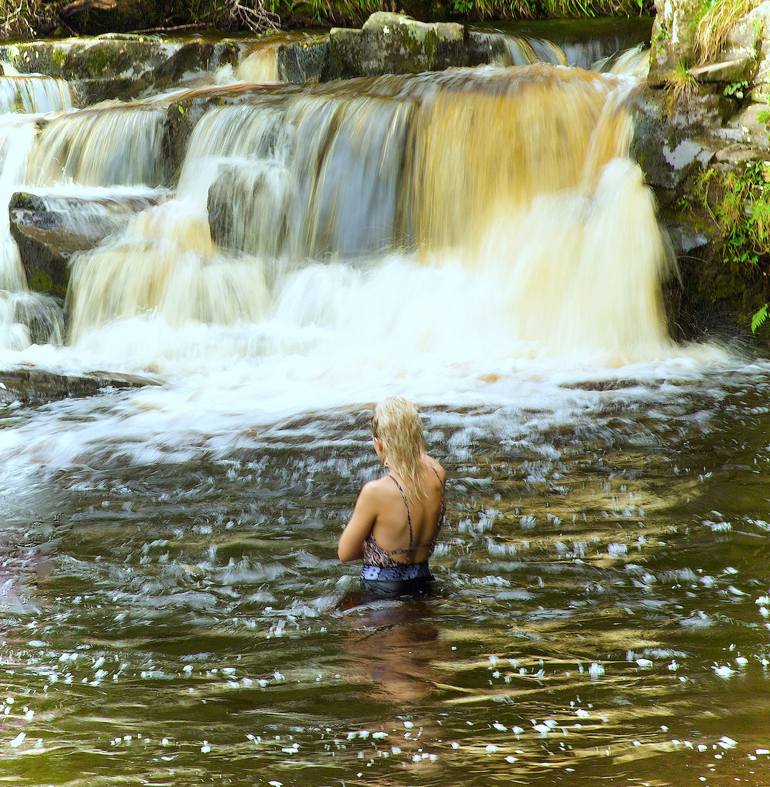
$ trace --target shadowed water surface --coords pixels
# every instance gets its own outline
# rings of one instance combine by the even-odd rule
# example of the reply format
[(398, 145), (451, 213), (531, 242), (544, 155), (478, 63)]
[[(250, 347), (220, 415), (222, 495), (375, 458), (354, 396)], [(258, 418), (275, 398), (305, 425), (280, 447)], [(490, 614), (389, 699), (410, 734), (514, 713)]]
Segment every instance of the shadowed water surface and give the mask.
[[(378, 472), (367, 436), (368, 408), (358, 405), (220, 432), (216, 444), (201, 422), (199, 440), (181, 457), (160, 442), (152, 459), (139, 460), (125, 435), (100, 434), (59, 466), (39, 466), (14, 495), (5, 483), (1, 570), (3, 723), (0, 739), (0, 773), (13, 784), (460, 784), (769, 784), (768, 665), (770, 660), (767, 497), (770, 376), (760, 366), (749, 366), (686, 380), (626, 380), (561, 389), (560, 406), (543, 409), (513, 406), (424, 407), (430, 448), (449, 470), (448, 517), (434, 562), (436, 592), (418, 601), (368, 603), (358, 595), (355, 568), (338, 565), (335, 542), (361, 483)], [(4, 411), (0, 433), (50, 429), (51, 442), (77, 440), (78, 430), (121, 413), (135, 395), (120, 393), (94, 400)]]

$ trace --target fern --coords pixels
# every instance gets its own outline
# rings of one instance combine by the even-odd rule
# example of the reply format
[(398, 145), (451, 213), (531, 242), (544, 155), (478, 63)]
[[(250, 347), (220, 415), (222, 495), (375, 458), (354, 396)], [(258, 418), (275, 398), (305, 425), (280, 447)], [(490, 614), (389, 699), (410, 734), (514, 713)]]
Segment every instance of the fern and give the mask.
[(767, 321), (770, 316), (770, 304), (766, 303), (752, 316), (751, 327), (753, 333), (756, 333), (763, 324)]

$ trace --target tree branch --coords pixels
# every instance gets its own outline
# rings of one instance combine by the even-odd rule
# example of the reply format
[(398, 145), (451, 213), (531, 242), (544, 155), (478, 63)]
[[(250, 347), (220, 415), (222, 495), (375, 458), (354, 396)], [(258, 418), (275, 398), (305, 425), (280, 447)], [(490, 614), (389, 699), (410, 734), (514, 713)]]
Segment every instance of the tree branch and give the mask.
[(90, 9), (110, 11), (116, 9), (117, 5), (117, 0), (75, 0), (62, 8), (59, 12), (60, 18), (66, 18), (81, 11)]

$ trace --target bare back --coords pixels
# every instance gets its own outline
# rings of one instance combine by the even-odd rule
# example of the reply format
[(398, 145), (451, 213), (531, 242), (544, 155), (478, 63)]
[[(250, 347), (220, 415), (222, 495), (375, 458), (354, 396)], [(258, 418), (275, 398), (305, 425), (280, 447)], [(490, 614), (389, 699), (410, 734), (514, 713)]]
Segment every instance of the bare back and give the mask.
[[(425, 493), (423, 498), (408, 497), (402, 481), (396, 474), (390, 474), (373, 483), (377, 493), (377, 512), (371, 535), (382, 550), (393, 554), (392, 559), (398, 563), (419, 563), (428, 559), (433, 549), (443, 510), (445, 472), (440, 464), (427, 455), (422, 456), (420, 471), (421, 479)], [(411, 527), (411, 545), (410, 540), (410, 523)]]

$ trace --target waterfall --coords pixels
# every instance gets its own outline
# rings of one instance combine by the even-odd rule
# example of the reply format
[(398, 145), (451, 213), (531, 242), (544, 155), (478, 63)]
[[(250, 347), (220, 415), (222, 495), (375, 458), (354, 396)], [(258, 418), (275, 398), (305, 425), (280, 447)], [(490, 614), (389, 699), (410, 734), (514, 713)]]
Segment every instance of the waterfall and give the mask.
[(0, 76), (0, 113), (43, 113), (66, 110), (72, 108), (72, 98), (69, 85), (66, 81), (39, 75), (15, 75)]
[(250, 53), (239, 62), (235, 71), (235, 75), (238, 80), (249, 83), (268, 83), (279, 82), (278, 63), (278, 44), (260, 46)]
[[(515, 355), (587, 354), (615, 364), (655, 357), (670, 351), (660, 286), (671, 265), (656, 217), (654, 201), (637, 166), (627, 158), (632, 125), (622, 103), (629, 83), (592, 72), (538, 65), (503, 69), (460, 69), (438, 74), (360, 80), (307, 90), (251, 95), (249, 102), (211, 107), (196, 124), (185, 155), (175, 199), (139, 214), (121, 234), (75, 259), (69, 293), (72, 340), (85, 339), (114, 321), (159, 318), (172, 331), (194, 324), (255, 326), (275, 349), (310, 332), (314, 340), (348, 348), (354, 359), (393, 339), (452, 359), (469, 357), (484, 346)], [(75, 128), (55, 133), (74, 140)], [(447, 347), (445, 320), (453, 322)], [(97, 155), (89, 166), (103, 168)], [(113, 122), (126, 114), (112, 111)]]
[(164, 173), (161, 146), (165, 113), (163, 107), (141, 106), (134, 107), (116, 107), (88, 110), (58, 117), (46, 124), (29, 159), (27, 177), (28, 183), (45, 186), (63, 182), (70, 182), (82, 185), (140, 185), (156, 186), (162, 184)]
[(32, 121), (27, 118), (10, 116), (12, 119), (0, 124), (0, 350), (22, 350), (32, 342), (61, 344), (63, 333), (63, 322), (60, 311), (52, 299), (29, 291), (16, 244), (11, 236), (8, 212), (8, 203), (17, 183), (21, 180), (27, 158), (34, 142), (35, 131)]

